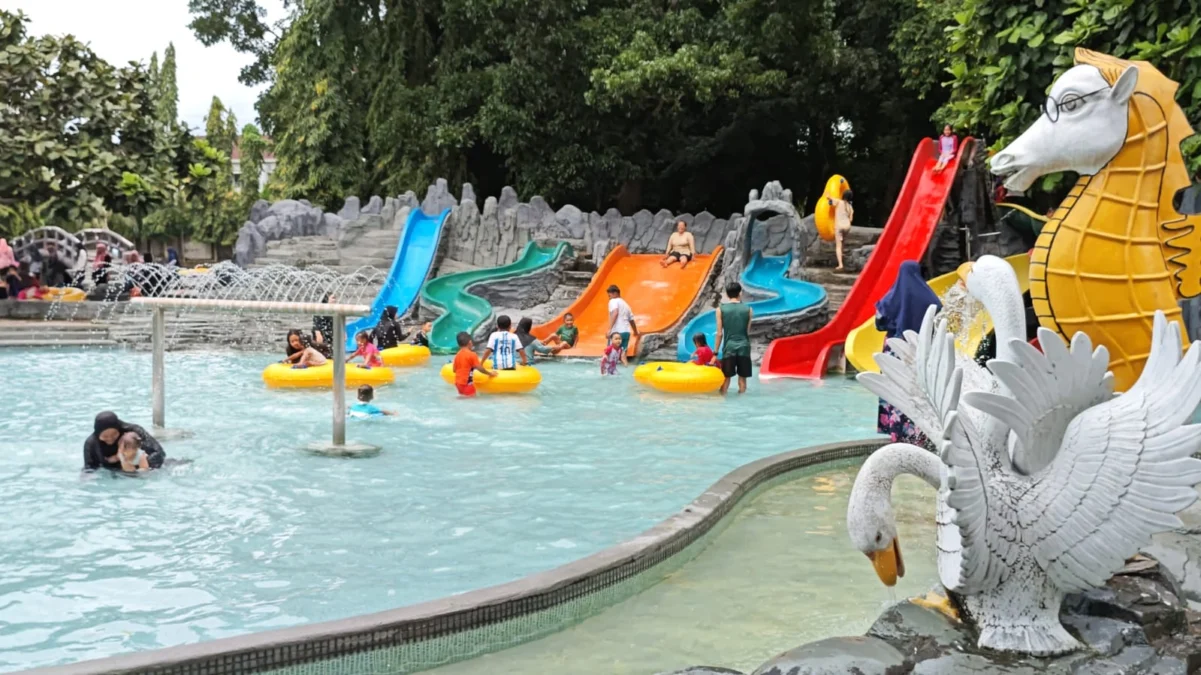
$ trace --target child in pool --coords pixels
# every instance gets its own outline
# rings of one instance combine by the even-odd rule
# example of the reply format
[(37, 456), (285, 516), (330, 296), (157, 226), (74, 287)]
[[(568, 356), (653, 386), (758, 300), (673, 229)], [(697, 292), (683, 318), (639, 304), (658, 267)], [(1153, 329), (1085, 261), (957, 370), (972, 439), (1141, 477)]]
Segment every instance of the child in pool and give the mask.
[(320, 366), (325, 364), (326, 359), (321, 353), (311, 346), (299, 330), (293, 329), (288, 332), (287, 338), (286, 356), (283, 363), (294, 363), (293, 368), (299, 369), (311, 366)]
[(707, 344), (707, 337), (702, 333), (698, 333), (693, 336), (693, 342), (696, 349), (692, 356), (691, 363), (704, 366), (718, 366), (716, 357), (713, 351)]
[(149, 471), (150, 467), (147, 456), (141, 448), (141, 437), (136, 433), (131, 431), (123, 434), (119, 439), (118, 452), (122, 471), (131, 473)]
[(363, 419), (380, 416), (395, 416), (397, 412), (380, 409), (372, 403), (374, 396), (374, 388), (370, 385), (362, 385), (358, 388), (357, 395), (358, 402), (352, 405), (348, 411), (348, 416), (357, 419)]
[(428, 336), (432, 331), (432, 323), (427, 321), (428, 322), (423, 323), (420, 330), (410, 340), (410, 344), (418, 346), (424, 346), (428, 348), (430, 345)]
[(361, 367), (365, 368), (380, 367), (384, 365), (378, 348), (372, 343), (370, 331), (359, 331), (355, 337), (356, 343), (358, 347), (348, 358), (348, 362), (358, 357), (362, 357), (364, 362)]
[(473, 379), (474, 372), (479, 372), (491, 377), (496, 377), (496, 372), (485, 369), (477, 355), (471, 349), (472, 340), (470, 334), (465, 331), (458, 333), (456, 340), (460, 349), (454, 358), (453, 365), (456, 389), (461, 396), (470, 397), (476, 394)]
[(617, 364), (627, 365), (627, 359), (625, 351), (622, 347), (622, 338), (620, 333), (615, 332), (610, 335), (610, 343), (605, 349), (600, 364), (602, 376), (609, 375), (617, 375)]

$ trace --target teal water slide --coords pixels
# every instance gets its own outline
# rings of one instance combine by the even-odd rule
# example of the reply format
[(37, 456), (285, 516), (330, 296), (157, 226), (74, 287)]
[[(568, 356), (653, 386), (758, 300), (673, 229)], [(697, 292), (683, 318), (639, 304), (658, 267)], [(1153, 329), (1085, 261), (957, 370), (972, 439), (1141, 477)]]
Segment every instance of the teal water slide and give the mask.
[[(752, 323), (758, 323), (770, 317), (794, 313), (820, 303), (827, 295), (822, 285), (791, 279), (786, 276), (791, 260), (791, 254), (779, 256), (763, 256), (756, 250), (739, 280), (745, 291), (750, 290), (762, 295), (772, 295), (773, 297), (748, 303), (753, 312)], [(716, 310), (710, 310), (701, 314), (688, 323), (678, 336), (677, 357), (681, 362), (689, 360), (694, 349), (692, 336), (699, 332), (705, 334), (709, 345), (717, 353), (719, 349), (715, 343), (716, 325)]]
[(556, 264), (562, 257), (574, 255), (572, 247), (566, 243), (560, 243), (554, 246), (541, 246), (529, 241), (516, 261), (507, 265), (493, 268), (465, 271), (436, 278), (427, 282), (421, 290), (422, 302), (435, 307), (443, 312), (433, 323), (430, 339), (431, 350), (436, 353), (452, 353), (457, 350), (456, 335), (462, 331), (472, 333), (492, 316), (492, 306), (490, 302), (469, 292), (470, 287), (479, 283), (503, 280), (527, 275)]
[(442, 228), (450, 212), (449, 208), (434, 216), (427, 215), (419, 208), (415, 208), (409, 215), (390, 269), (383, 286), (371, 306), (371, 313), (348, 324), (346, 334), (348, 351), (355, 350), (354, 336), (360, 331), (374, 329), (387, 306), (392, 305), (398, 307), (398, 314), (403, 315), (414, 303), (435, 259)]

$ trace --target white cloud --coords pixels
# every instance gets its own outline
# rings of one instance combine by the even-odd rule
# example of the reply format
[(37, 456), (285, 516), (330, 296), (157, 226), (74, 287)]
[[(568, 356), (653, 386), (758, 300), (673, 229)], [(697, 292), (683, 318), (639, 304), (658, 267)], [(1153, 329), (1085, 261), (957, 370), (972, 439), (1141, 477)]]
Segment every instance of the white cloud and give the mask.
[[(187, 0), (0, 0), (0, 8), (11, 11), (22, 10), (29, 18), (29, 34), (71, 34), (91, 47), (102, 58), (117, 65), (136, 60), (147, 64), (152, 53), (157, 51), (160, 59), (169, 42), (174, 42), (176, 52), (180, 117), (191, 127), (200, 129), (214, 95), (235, 112), (240, 126), (257, 120), (254, 104), (261, 89), (245, 87), (237, 79), (240, 69), (251, 60), (250, 56), (236, 52), (227, 43), (206, 47), (196, 40), (187, 25), (191, 19), (187, 9)], [(259, 2), (277, 17), (282, 10), (278, 0)]]

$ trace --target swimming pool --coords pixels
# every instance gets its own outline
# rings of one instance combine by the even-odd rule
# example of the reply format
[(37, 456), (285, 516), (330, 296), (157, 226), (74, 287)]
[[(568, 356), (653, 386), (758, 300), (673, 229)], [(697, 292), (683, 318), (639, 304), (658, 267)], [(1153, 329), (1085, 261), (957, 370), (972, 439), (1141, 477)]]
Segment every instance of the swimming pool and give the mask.
[(892, 491), (892, 503), (904, 552), (906, 575), (893, 590), (881, 585), (869, 561), (851, 545), (846, 532), (846, 506), (861, 459), (816, 466), (785, 475), (740, 505), (698, 555), (655, 585), (563, 631), (504, 650), (428, 671), (432, 675), (489, 675), (493, 673), (593, 673), (643, 675), (668, 672), (703, 664), (750, 672), (776, 654), (808, 642), (834, 636), (864, 634), (885, 608), (901, 599), (924, 595), (937, 580), (934, 514), (935, 491), (917, 477), (900, 475)]
[(312, 457), (297, 448), (329, 436), (329, 392), (268, 391), (258, 375), (273, 356), (230, 353), (167, 354), (167, 425), (193, 430), (195, 437), (165, 444), (169, 455), (196, 460), (169, 475), (80, 481), (81, 449), (95, 412), (110, 408), (136, 424), (149, 420), (150, 356), (122, 351), (0, 351), (0, 369), (11, 394), (0, 422), (0, 506), (9, 516), (0, 533), (0, 671), (204, 640), (392, 608), (511, 580), (585, 556), (638, 533), (679, 509), (728, 471), (756, 458), (807, 445), (873, 435), (876, 399), (850, 380), (755, 382), (744, 397), (672, 397), (640, 389), (629, 376), (601, 379), (593, 362), (545, 365), (543, 383), (534, 396), (459, 400), (437, 374), (440, 358), (424, 369), (398, 370), (397, 384), (379, 391), (378, 405), (401, 413), (395, 418), (350, 423), (348, 438), (384, 446), (381, 456), (358, 461)]

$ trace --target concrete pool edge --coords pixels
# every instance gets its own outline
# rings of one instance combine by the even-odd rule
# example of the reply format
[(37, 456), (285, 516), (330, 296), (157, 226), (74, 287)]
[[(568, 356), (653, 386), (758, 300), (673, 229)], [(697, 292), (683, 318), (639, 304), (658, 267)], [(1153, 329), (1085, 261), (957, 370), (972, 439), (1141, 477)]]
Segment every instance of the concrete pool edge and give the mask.
[[(782, 453), (748, 463), (726, 474), (681, 510), (637, 536), (576, 561), (503, 584), (391, 610), (311, 624), (25, 671), (29, 675), (92, 675), (151, 672), (162, 675), (215, 675), (227, 673), (263, 672), (433, 642), (565, 606), (611, 588), (659, 566), (702, 538), (729, 514), (738, 503), (760, 485), (789, 472), (834, 461), (864, 456), (887, 442), (881, 439), (867, 439), (819, 445)], [(512, 645), (486, 644), (459, 649), (445, 663), (471, 658)]]

